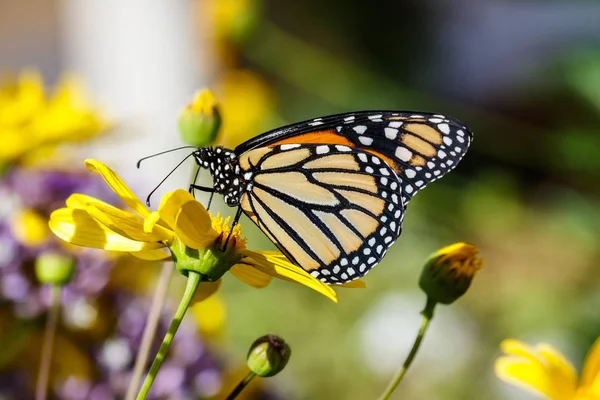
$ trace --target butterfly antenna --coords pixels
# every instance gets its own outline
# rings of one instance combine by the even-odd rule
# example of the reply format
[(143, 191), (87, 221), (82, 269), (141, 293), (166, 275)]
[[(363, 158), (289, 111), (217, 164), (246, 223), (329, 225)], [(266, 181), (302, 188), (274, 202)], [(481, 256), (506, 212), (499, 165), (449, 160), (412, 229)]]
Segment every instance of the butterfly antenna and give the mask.
[(207, 207), (206, 206), (207, 211), (209, 210), (213, 199), (214, 193), (215, 192), (211, 192), (208, 202)]
[(164, 151), (154, 154), (147, 156), (142, 158), (137, 161), (136, 166), (139, 170), (141, 162), (147, 159), (155, 157), (161, 155), (171, 152), (180, 150), (185, 149), (192, 148), (197, 149), (197, 147), (195, 146), (184, 146), (180, 147)]
[(146, 200), (146, 204), (149, 208), (150, 206), (150, 199), (151, 197), (158, 188), (176, 171), (187, 159), (193, 155), (195, 153), (191, 153), (188, 155), (173, 168), (149, 194)]

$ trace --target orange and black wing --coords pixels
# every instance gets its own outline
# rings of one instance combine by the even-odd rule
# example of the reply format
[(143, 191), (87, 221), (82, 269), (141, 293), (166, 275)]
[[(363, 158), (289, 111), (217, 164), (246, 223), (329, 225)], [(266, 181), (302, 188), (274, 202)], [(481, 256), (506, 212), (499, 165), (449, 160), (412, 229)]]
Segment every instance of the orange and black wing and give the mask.
[(455, 119), (443, 115), (418, 112), (384, 111), (362, 111), (335, 115), (309, 120), (280, 128), (263, 134), (240, 145), (233, 151), (237, 156), (269, 146), (298, 144), (305, 145), (337, 145), (346, 146), (377, 157), (386, 163), (397, 176), (402, 187), (402, 202), (405, 206), (415, 193), (431, 182), (441, 177), (455, 167), (467, 151), (473, 136), (468, 128)]
[(341, 144), (292, 144), (288, 143), (259, 147), (244, 153), (237, 160), (245, 178), (251, 185), (241, 198), (240, 207), (276, 245), (291, 259), (315, 277), (329, 284), (342, 283), (361, 277), (380, 261), (388, 248), (400, 236), (403, 211), (401, 181), (386, 160), (368, 151)]

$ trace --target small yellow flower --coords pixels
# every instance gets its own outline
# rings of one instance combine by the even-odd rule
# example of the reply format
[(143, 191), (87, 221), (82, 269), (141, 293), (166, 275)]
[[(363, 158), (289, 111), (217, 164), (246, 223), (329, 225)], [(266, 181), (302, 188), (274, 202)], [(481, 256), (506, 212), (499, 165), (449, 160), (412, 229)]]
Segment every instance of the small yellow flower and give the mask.
[[(205, 250), (219, 242), (230, 233), (228, 223), (219, 216), (212, 218), (205, 208), (186, 191), (179, 189), (164, 195), (157, 211), (150, 212), (115, 172), (97, 160), (88, 160), (84, 163), (88, 169), (99, 174), (111, 188), (134, 212), (129, 212), (118, 209), (102, 201), (83, 194), (73, 194), (67, 199), (66, 206), (51, 213), (49, 225), (54, 234), (63, 240), (76, 245), (128, 253), (145, 260), (164, 260), (171, 259), (172, 255), (183, 256), (189, 253), (189, 249)], [(267, 286), (273, 277), (302, 284), (337, 302), (337, 297), (334, 290), (289, 261), (283, 254), (273, 251), (253, 251), (246, 248), (238, 226), (232, 232), (228, 249), (238, 261), (228, 270), (237, 278), (254, 287), (261, 288)], [(171, 255), (164, 251), (171, 250)]]
[[(226, 308), (223, 299), (218, 294), (213, 296), (212, 295), (200, 302), (197, 302), (190, 307), (190, 311), (198, 325), (198, 329), (205, 337), (219, 337), (222, 333), (225, 324), (226, 316)], [(220, 280), (215, 283), (219, 283), (222, 281)]]
[(498, 358), (495, 364), (495, 371), (497, 376), (504, 381), (539, 395), (546, 399), (553, 400), (600, 400), (600, 339), (597, 339), (588, 353), (579, 380), (575, 368), (559, 351), (547, 344), (539, 344), (534, 347), (529, 346), (522, 342), (512, 339), (506, 339), (501, 344), (501, 349), (506, 354)]
[(463, 242), (459, 242), (443, 248), (439, 250), (431, 256), (424, 267), (420, 278), (419, 285), (432, 301), (443, 304), (450, 304), (462, 296), (468, 289), (477, 271), (483, 267), (483, 260), (479, 258), (476, 246)]
[(20, 243), (26, 246), (33, 247), (38, 246), (44, 243), (48, 237), (49, 233), (47, 222), (38, 212), (30, 209), (25, 209), (14, 214), (11, 219), (11, 229), (14, 236)]
[(84, 96), (81, 83), (72, 77), (65, 77), (56, 87), (53, 94), (49, 96), (45, 93), (42, 79), (38, 71), (26, 71), (19, 76), (18, 81), (4, 86), (0, 89), (0, 140), (2, 144), (0, 148), (0, 165), (21, 160), (32, 152), (43, 151), (39, 148), (43, 146), (55, 145), (61, 142), (83, 140), (98, 133), (107, 127), (106, 122), (98, 115), (97, 111), (88, 104)]

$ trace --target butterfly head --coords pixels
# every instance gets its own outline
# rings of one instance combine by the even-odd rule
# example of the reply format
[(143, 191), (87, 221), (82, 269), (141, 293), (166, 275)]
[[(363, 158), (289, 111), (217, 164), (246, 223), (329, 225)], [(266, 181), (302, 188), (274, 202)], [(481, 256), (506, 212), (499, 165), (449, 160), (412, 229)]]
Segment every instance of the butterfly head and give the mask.
[(226, 203), (230, 206), (237, 206), (242, 193), (240, 182), (238, 175), (239, 170), (236, 172), (232, 163), (233, 152), (222, 147), (214, 148), (200, 148), (194, 152), (194, 157), (197, 163), (201, 168), (208, 169), (213, 179), (215, 192), (223, 195)]

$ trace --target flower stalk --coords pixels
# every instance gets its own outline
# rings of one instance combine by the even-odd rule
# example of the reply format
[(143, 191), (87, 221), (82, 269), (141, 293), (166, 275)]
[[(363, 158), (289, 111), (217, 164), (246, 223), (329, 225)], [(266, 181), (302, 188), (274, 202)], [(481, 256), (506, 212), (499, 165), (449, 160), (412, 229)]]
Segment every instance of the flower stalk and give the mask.
[(428, 297), (425, 307), (421, 312), (422, 318), (420, 327), (416, 339), (404, 363), (396, 373), (384, 392), (379, 398), (379, 400), (387, 400), (397, 387), (402, 380), (412, 363), (419, 349), (425, 334), (434, 314), (434, 310), (437, 302)]
[(231, 400), (235, 399), (256, 376), (256, 373), (250, 371), (243, 380), (239, 382), (239, 383), (234, 389), (228, 396), (225, 400)]
[(62, 289), (61, 285), (51, 285), (51, 304), (45, 330), (40, 366), (36, 388), (36, 400), (45, 400), (47, 397), (48, 384), (54, 341), (58, 324), (60, 309), (60, 301)]
[(155, 288), (150, 309), (142, 337), (139, 351), (135, 362), (131, 380), (126, 395), (126, 400), (134, 400), (137, 392), (139, 388), (142, 377), (149, 358), (153, 340), (160, 321), (160, 317), (161, 311), (164, 305), (173, 268), (172, 264), (164, 262), (162, 268), (156, 288)]
[(186, 287), (184, 293), (171, 323), (156, 356), (144, 381), (141, 389), (136, 399), (141, 400), (146, 398), (161, 366), (167, 354), (173, 339), (181, 323), (199, 285), (202, 280), (202, 276), (198, 273), (194, 271), (188, 271)]

